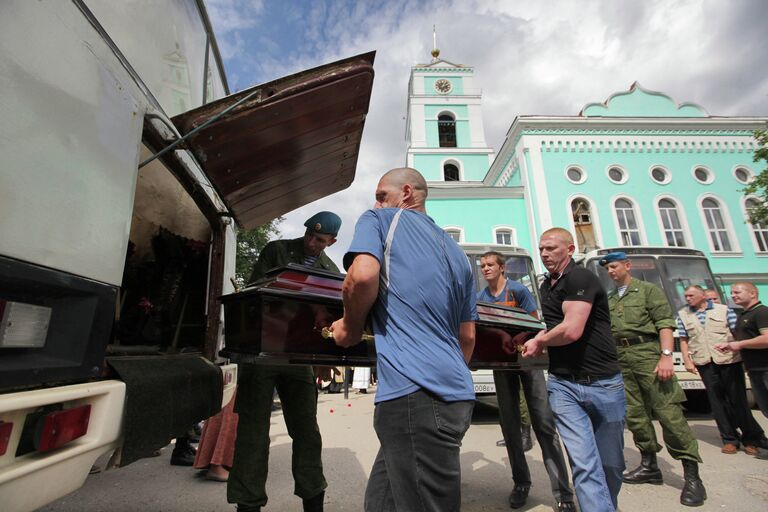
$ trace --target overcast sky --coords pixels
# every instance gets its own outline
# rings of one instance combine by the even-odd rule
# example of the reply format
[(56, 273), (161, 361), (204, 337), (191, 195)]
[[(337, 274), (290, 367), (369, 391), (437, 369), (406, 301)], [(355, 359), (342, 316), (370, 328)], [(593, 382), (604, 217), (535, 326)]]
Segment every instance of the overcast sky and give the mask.
[(232, 92), (302, 70), (376, 49), (374, 89), (364, 132), (355, 181), (350, 188), (288, 214), (280, 226), (281, 238), (296, 237), (303, 233), (303, 221), (318, 210), (334, 210), (344, 219), (338, 243), (327, 252), (338, 264), (350, 242), (357, 217), (372, 204), (374, 187), (383, 172), (406, 163), (405, 120), (410, 67), (430, 60), (433, 24), (437, 26), (437, 44), (445, 61), (474, 66), (477, 86), (482, 89), (484, 122), (488, 145), (497, 150), (516, 115), (576, 115), (586, 103), (604, 101), (610, 94), (627, 89), (636, 80), (647, 89), (668, 93), (676, 102), (696, 102), (714, 116), (768, 116), (768, 1), (764, 0), (488, 1), (320, 0), (206, 0)]

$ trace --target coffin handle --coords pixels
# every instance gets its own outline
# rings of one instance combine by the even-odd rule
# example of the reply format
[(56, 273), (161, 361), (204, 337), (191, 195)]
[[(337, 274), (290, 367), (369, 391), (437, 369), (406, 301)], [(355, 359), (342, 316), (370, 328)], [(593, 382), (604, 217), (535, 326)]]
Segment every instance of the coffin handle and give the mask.
[[(323, 327), (321, 330), (321, 336), (326, 339), (334, 339), (334, 335), (333, 331), (331, 331), (329, 327)], [(362, 336), (362, 341), (374, 341), (375, 337), (371, 334), (367, 334), (365, 332)]]

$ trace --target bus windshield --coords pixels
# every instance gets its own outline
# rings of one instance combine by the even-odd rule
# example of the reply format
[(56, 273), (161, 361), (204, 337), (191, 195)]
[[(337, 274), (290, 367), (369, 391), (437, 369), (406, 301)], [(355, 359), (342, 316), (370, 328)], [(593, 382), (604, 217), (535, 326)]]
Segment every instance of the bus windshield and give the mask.
[[(531, 259), (526, 255), (515, 254), (517, 255), (506, 255), (505, 277), (517, 281), (527, 287), (531, 292), (538, 302), (538, 290), (536, 284), (535, 274)], [(484, 289), (487, 285), (480, 268), (480, 258), (482, 253), (467, 253), (472, 269), (477, 291)]]
[[(711, 288), (719, 291), (706, 261), (700, 258), (678, 257), (661, 256), (657, 258), (629, 256), (632, 263), (632, 277), (658, 285), (665, 293), (672, 307), (674, 312), (685, 306), (684, 289), (691, 285), (698, 285), (705, 289)], [(606, 270), (600, 266), (597, 258), (587, 262), (587, 267), (599, 276), (601, 283), (606, 290), (610, 291), (615, 287)]]
[(660, 257), (659, 259), (664, 268), (669, 284), (667, 291), (667, 295), (673, 302), (673, 308), (677, 311), (685, 305), (684, 292), (685, 288), (692, 285), (698, 285), (705, 289), (713, 289), (718, 290), (712, 274), (706, 261), (698, 258), (670, 257)]

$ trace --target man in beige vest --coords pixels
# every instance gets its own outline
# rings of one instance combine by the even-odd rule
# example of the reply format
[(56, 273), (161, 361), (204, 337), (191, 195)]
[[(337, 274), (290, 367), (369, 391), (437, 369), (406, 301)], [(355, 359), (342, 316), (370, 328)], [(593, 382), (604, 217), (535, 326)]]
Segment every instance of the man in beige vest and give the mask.
[(736, 352), (722, 352), (715, 349), (715, 344), (733, 342), (732, 330), (736, 328), (736, 314), (727, 306), (715, 303), (706, 297), (704, 290), (697, 285), (687, 287), (684, 295), (688, 306), (679, 310), (677, 320), (680, 339), (680, 345), (686, 369), (690, 372), (701, 376), (723, 444), (721, 451), (727, 454), (736, 454), (741, 443), (746, 454), (755, 455), (765, 442), (764, 432), (752, 415), (746, 400), (745, 378), (740, 355)]

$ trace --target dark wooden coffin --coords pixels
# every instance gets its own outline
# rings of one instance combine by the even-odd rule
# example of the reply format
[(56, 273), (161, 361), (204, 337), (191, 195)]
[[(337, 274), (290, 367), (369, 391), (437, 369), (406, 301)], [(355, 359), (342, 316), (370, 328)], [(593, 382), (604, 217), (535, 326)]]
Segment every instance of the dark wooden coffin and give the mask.
[[(225, 313), (225, 346), (220, 355), (240, 363), (284, 363), (341, 366), (376, 366), (376, 354), (374, 342), (370, 338), (351, 348), (341, 348), (334, 343), (333, 339), (324, 337), (323, 329), (343, 315), (341, 286), (344, 278), (343, 274), (290, 264), (273, 270), (262, 280), (242, 291), (221, 297)], [(547, 368), (547, 358), (522, 359), (517, 350), (510, 354), (503, 349), (504, 340), (521, 349), (523, 343), (544, 327), (543, 323), (517, 308), (511, 308), (488, 303), (478, 303), (476, 346), (469, 366), (473, 369), (494, 368), (522, 369), (531, 368)]]

